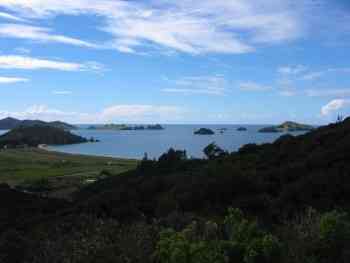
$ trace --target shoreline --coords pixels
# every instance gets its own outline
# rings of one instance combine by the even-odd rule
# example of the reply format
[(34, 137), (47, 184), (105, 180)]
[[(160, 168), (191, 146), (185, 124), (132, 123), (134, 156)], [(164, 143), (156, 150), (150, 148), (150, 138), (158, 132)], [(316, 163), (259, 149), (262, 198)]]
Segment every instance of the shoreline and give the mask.
[(94, 155), (88, 154), (72, 153), (54, 150), (52, 149), (50, 149), (50, 145), (38, 145), (38, 147), (26, 148), (29, 149), (34, 149), (52, 153), (55, 154), (66, 155), (71, 156), (97, 158), (101, 158), (117, 160), (126, 161), (134, 161), (139, 162), (143, 159), (130, 158), (120, 157), (111, 156), (107, 155)]

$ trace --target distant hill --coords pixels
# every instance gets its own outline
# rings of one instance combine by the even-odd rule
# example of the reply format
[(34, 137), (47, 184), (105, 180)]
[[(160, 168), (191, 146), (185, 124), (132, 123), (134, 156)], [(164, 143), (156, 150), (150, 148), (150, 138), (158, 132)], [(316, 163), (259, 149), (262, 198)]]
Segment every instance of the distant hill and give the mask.
[(72, 130), (77, 129), (77, 127), (60, 121), (48, 122), (43, 121), (39, 120), (20, 120), (13, 118), (8, 117), (4, 119), (0, 120), (0, 130), (10, 130), (20, 126), (26, 127), (42, 125), (45, 126), (49, 126), (61, 129), (68, 130)]
[(310, 131), (315, 129), (313, 126), (304, 124), (300, 124), (295, 122), (288, 121), (281, 124), (281, 125), (266, 127), (259, 130), (259, 132), (266, 133), (272, 133), (287, 132), (306, 131)]
[(9, 118), (7, 118), (0, 120), (0, 129), (3, 130), (9, 130), (14, 128), (20, 125), (21, 121), (20, 120), (8, 117)]
[(82, 143), (87, 142), (87, 139), (64, 130), (63, 129), (50, 126), (38, 125), (33, 126), (20, 126), (13, 129), (4, 135), (0, 136), (0, 148), (5, 146), (10, 147), (14, 147), (24, 145), (35, 147), (41, 144), (56, 145), (60, 145)]
[(48, 124), (53, 127), (60, 128), (66, 130), (73, 130), (77, 129), (77, 127), (73, 125), (63, 122), (59, 121), (52, 121), (54, 122), (49, 122)]

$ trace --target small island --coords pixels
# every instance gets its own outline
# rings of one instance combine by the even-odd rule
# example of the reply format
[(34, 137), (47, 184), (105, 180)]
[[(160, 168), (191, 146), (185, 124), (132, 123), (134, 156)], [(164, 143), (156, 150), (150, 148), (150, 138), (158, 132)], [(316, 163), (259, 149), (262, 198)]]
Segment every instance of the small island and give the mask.
[(284, 122), (283, 124), (276, 126), (271, 126), (260, 129), (259, 132), (264, 133), (276, 133), (289, 132), (310, 131), (315, 129), (313, 126), (304, 124), (301, 124), (294, 122), (287, 121), (289, 122)]
[(220, 128), (216, 129), (218, 130), (220, 134), (224, 134), (224, 132), (225, 132), (229, 129), (225, 128)]
[(25, 127), (21, 126), (13, 129), (4, 135), (0, 136), (0, 148), (14, 148), (37, 147), (41, 145), (62, 145), (84, 143), (90, 141), (85, 138), (59, 128), (48, 126), (36, 125), (38, 126), (33, 126)]
[(240, 127), (236, 129), (238, 130), (236, 131), (242, 131), (240, 132), (244, 131), (247, 131), (247, 128), (245, 127)]
[(213, 135), (216, 133), (210, 129), (206, 128), (201, 128), (197, 130), (193, 133), (196, 135)]
[(87, 128), (90, 130), (108, 130), (127, 131), (133, 131), (152, 130), (164, 130), (164, 127), (159, 124), (151, 125), (134, 125), (116, 124), (107, 124), (103, 125), (94, 125)]
[(164, 130), (164, 127), (159, 124), (154, 124), (156, 125), (149, 125), (145, 128), (148, 130)]

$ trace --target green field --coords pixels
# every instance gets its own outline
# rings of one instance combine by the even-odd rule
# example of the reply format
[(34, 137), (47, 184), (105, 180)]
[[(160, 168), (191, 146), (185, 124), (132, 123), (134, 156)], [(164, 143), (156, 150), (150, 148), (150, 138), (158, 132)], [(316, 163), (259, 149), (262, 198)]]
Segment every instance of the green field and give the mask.
[(59, 195), (60, 192), (71, 192), (81, 186), (101, 178), (101, 171), (108, 171), (104, 174), (117, 175), (127, 171), (133, 169), (137, 166), (138, 161), (134, 160), (79, 155), (75, 155), (53, 152), (33, 148), (29, 149), (0, 150), (0, 183), (7, 183), (13, 186), (30, 186), (45, 181), (52, 190), (51, 192)]

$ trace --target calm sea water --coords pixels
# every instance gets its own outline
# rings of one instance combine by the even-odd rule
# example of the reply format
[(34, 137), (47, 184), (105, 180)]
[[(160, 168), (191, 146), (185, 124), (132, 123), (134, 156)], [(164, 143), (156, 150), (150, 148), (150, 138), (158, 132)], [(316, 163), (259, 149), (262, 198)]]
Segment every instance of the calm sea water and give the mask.
[[(123, 131), (101, 131), (82, 129), (73, 132), (87, 138), (93, 137), (101, 141), (98, 143), (91, 143), (61, 146), (49, 146), (50, 150), (69, 153), (108, 156), (141, 159), (146, 152), (149, 158), (157, 158), (171, 147), (175, 149), (186, 150), (189, 157), (203, 157), (203, 149), (209, 144), (214, 142), (225, 150), (232, 151), (236, 151), (243, 145), (249, 143), (255, 143), (259, 144), (274, 141), (281, 136), (281, 134), (269, 133), (258, 133), (259, 129), (267, 126), (255, 125), (250, 125), (244, 126), (249, 130), (245, 132), (237, 132), (238, 125), (164, 125), (165, 130)], [(213, 130), (217, 133), (211, 136), (203, 135), (194, 135), (193, 133), (197, 128), (205, 127)], [(217, 130), (221, 128), (227, 128), (227, 131), (222, 134)], [(298, 135), (302, 133), (295, 133), (292, 135)]]

